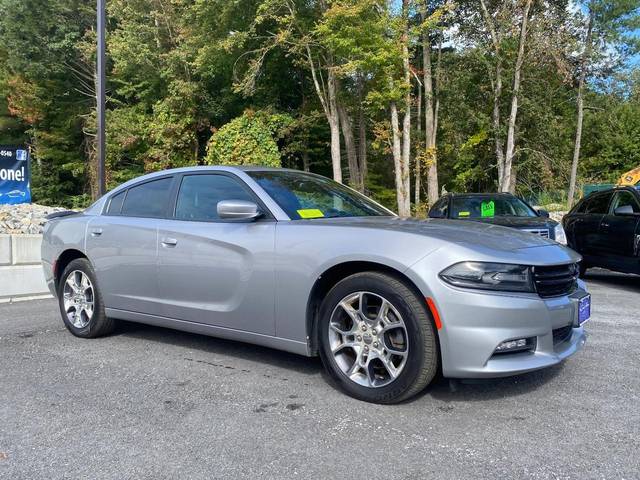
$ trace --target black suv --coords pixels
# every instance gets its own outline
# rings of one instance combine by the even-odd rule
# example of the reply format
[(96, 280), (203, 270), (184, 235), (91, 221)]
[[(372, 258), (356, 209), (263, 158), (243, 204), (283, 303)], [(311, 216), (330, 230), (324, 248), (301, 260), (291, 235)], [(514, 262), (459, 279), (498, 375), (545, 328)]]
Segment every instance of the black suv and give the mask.
[(431, 208), (428, 215), (431, 218), (440, 218), (476, 221), (514, 228), (556, 240), (560, 243), (566, 244), (566, 240), (562, 225), (549, 218), (549, 214), (544, 209), (536, 210), (524, 201), (511, 194), (505, 193), (470, 193), (462, 194), (448, 193), (440, 198)]
[(582, 269), (597, 266), (621, 272), (640, 274), (640, 191), (635, 187), (621, 187), (593, 193), (581, 200), (563, 219), (569, 245), (583, 256)]

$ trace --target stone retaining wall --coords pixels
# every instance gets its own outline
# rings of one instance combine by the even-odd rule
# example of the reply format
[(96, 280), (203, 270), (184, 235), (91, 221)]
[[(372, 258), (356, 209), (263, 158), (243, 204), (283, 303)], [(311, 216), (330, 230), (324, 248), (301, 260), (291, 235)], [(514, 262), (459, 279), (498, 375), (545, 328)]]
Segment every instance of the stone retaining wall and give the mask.
[(40, 251), (42, 239), (42, 235), (34, 234), (19, 234), (15, 235), (5, 234), (0, 234), (0, 302), (4, 302), (51, 295), (45, 281), (41, 263), (41, 255)]

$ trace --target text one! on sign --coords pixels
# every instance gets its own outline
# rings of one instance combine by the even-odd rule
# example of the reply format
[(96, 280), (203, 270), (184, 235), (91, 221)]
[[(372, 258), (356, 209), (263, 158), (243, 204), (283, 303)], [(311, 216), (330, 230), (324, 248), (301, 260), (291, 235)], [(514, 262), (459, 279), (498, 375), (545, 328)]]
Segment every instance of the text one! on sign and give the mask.
[(30, 180), (30, 160), (29, 151), (23, 147), (18, 147), (4, 146), (0, 145), (0, 204), (8, 204), (31, 203)]

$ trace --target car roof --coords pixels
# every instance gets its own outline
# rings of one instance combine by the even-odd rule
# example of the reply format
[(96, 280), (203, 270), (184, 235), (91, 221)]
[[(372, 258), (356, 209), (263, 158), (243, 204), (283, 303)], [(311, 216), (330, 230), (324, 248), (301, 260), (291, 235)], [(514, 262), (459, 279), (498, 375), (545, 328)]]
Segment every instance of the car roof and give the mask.
[(582, 199), (583, 200), (597, 195), (602, 194), (612, 193), (618, 191), (628, 191), (635, 192), (640, 195), (640, 185), (636, 186), (626, 185), (621, 186), (617, 186), (601, 190), (598, 190), (591, 192)]
[(259, 166), (241, 166), (206, 165), (202, 166), (192, 166), (175, 168), (163, 170), (136, 177), (114, 188), (110, 193), (122, 190), (132, 185), (159, 177), (176, 174), (198, 172), (208, 171), (233, 172), (269, 171), (278, 172), (293, 172), (301, 174), (316, 175), (312, 173), (299, 170), (273, 167)]
[(493, 196), (498, 196), (515, 197), (515, 195), (507, 192), (493, 192), (482, 193), (478, 192), (464, 193), (459, 193), (451, 192), (446, 194), (447, 196), (454, 197), (470, 197)]
[(311, 172), (307, 172), (297, 169), (277, 167), (272, 167), (257, 165), (231, 165), (227, 166), (223, 165), (206, 165), (202, 166), (196, 166), (184, 167), (176, 169), (165, 170), (165, 172), (176, 170), (227, 170), (250, 171), (268, 171), (281, 172), (283, 171), (287, 172), (306, 173), (311, 174)]

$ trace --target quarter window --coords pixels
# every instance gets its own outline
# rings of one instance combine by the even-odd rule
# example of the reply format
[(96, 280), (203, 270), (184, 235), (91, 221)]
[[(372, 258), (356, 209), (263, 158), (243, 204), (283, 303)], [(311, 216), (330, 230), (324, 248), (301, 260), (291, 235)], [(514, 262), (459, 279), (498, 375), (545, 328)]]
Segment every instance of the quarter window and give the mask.
[(434, 205), (432, 209), (432, 212), (436, 214), (441, 218), (447, 218), (449, 198), (445, 197), (437, 201)]
[(186, 175), (182, 180), (177, 200), (175, 215), (175, 219), (197, 221), (218, 221), (217, 204), (222, 200), (233, 200), (254, 201), (253, 197), (234, 179), (226, 175), (212, 174), (200, 174), (198, 175)]
[(633, 213), (640, 213), (640, 206), (632, 193), (627, 191), (621, 191), (617, 192), (611, 207), (612, 214), (617, 208), (629, 205), (633, 208)]
[(161, 217), (165, 216), (168, 208), (171, 190), (172, 177), (169, 177), (147, 182), (140, 185), (129, 188), (122, 207), (121, 215), (144, 217)]
[(125, 196), (126, 190), (111, 197), (108, 208), (106, 213), (109, 215), (116, 215), (120, 214), (123, 202)]

